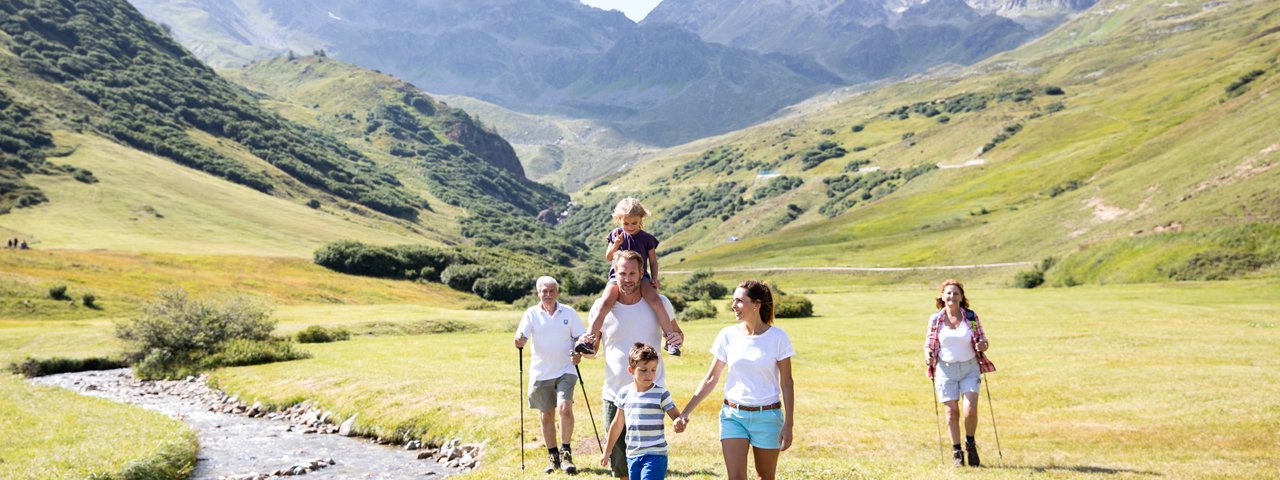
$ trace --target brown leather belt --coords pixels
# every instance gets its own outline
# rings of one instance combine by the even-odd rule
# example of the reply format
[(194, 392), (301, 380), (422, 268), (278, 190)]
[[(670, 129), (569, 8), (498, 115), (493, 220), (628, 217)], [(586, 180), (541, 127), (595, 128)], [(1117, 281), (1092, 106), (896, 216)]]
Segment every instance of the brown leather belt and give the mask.
[(723, 403), (727, 406), (743, 411), (750, 411), (754, 412), (772, 410), (780, 409), (782, 405), (780, 401), (769, 405), (752, 407), (754, 406), (745, 406), (737, 404), (726, 399)]

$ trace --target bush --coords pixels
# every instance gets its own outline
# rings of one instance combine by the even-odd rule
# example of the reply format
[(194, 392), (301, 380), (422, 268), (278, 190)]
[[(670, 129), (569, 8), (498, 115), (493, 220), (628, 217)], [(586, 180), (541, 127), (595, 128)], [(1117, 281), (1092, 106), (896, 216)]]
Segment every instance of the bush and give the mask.
[(69, 298), (66, 295), (67, 288), (66, 285), (55, 285), (49, 289), (49, 295), (52, 299), (57, 300), (65, 300)]
[(317, 325), (313, 325), (297, 333), (295, 337), (298, 343), (328, 343), (336, 341), (344, 341), (349, 339), (351, 335), (350, 331), (343, 328), (335, 328), (331, 329)]
[(706, 318), (714, 318), (718, 312), (717, 308), (711, 303), (710, 299), (705, 298), (700, 302), (689, 306), (682, 311), (678, 316), (680, 321), (688, 321)]
[(90, 293), (86, 293), (82, 295), (82, 303), (85, 307), (97, 309), (98, 307), (96, 304), (96, 296)]
[(1270, 263), (1266, 257), (1250, 252), (1209, 251), (1196, 254), (1182, 264), (1168, 269), (1161, 269), (1169, 278), (1180, 281), (1195, 280), (1225, 280), (1257, 270)]
[(263, 340), (233, 339), (222, 344), (217, 352), (202, 359), (201, 366), (206, 369), (224, 367), (254, 365), (308, 358), (309, 354), (295, 349), (293, 344), (287, 340), (273, 339)]
[(268, 307), (241, 297), (218, 303), (188, 299), (187, 291), (180, 289), (159, 291), (158, 300), (144, 304), (138, 317), (116, 324), (116, 336), (125, 342), (125, 360), (133, 362), (135, 371), (142, 379), (174, 378), (198, 372), (204, 358), (222, 351), (225, 344), (234, 340), (268, 341), (276, 323), (269, 319)]
[(811, 317), (813, 314), (813, 305), (811, 301), (804, 296), (796, 295), (786, 295), (775, 298), (774, 313), (775, 318), (796, 318)]
[(114, 369), (128, 366), (123, 360), (99, 357), (76, 359), (60, 357), (45, 359), (26, 358), (21, 364), (10, 364), (9, 371), (28, 377), (35, 377), (63, 373)]
[(1063, 95), (1065, 94), (1064, 90), (1060, 87), (1056, 86), (1047, 86), (1044, 90), (1045, 94), (1054, 96), (1059, 95)]
[(491, 269), (481, 265), (473, 265), (455, 264), (450, 265), (441, 272), (440, 277), (441, 282), (453, 289), (463, 291), (472, 291), (474, 285), (477, 280), (489, 274)]
[(676, 291), (695, 299), (721, 299), (729, 293), (729, 287), (712, 280), (712, 271), (705, 269), (696, 271), (676, 288)]
[(1033, 269), (1035, 270), (1019, 272), (1014, 279), (1014, 286), (1018, 288), (1024, 288), (1028, 289), (1037, 287), (1044, 283), (1044, 275), (1042, 271), (1038, 269)]
[(471, 289), (474, 293), (487, 300), (503, 301), (509, 303), (525, 295), (534, 288), (535, 279), (527, 275), (520, 275), (510, 272), (497, 272), (496, 274), (476, 279)]
[(316, 209), (320, 208), (321, 204), (318, 200), (314, 199), (309, 199), (306, 205), (310, 208), (315, 209)]

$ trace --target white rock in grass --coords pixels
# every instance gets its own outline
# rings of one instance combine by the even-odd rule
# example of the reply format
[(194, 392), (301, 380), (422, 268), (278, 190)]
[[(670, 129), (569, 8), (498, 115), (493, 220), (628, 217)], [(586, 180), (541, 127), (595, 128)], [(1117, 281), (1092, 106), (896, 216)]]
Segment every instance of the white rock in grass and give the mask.
[(354, 436), (353, 428), (357, 415), (353, 415), (342, 423), (338, 430), (338, 434), (342, 436), (348, 436), (346, 437)]

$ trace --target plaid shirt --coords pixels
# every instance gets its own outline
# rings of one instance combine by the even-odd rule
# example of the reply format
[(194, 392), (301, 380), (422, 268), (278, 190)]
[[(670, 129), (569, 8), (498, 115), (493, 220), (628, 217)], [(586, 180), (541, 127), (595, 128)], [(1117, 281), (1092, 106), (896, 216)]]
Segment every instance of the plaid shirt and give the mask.
[[(977, 346), (979, 342), (987, 340), (975, 311), (961, 308), (964, 314), (962, 321), (969, 324), (972, 332), (971, 343), (977, 355), (977, 359), (981, 373), (996, 372), (996, 367)], [(945, 309), (941, 309), (930, 318), (930, 325), (925, 340), (924, 349), (930, 353), (931, 358), (938, 359), (940, 344), (938, 337), (938, 332), (945, 314)], [(936, 361), (931, 365), (927, 367), (927, 376), (933, 379), (936, 367)]]

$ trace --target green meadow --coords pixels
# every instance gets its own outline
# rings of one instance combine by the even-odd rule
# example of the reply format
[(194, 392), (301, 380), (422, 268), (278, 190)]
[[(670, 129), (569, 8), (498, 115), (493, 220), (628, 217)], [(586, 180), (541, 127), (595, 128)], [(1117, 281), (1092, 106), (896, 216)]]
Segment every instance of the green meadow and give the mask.
[[(1003, 458), (998, 454), (984, 391), (978, 436), (988, 468), (958, 472), (940, 462), (930, 389), (919, 362), (925, 319), (931, 313), (935, 279), (922, 274), (883, 286), (865, 275), (785, 273), (774, 277), (789, 293), (802, 293), (815, 302), (815, 318), (778, 320), (796, 344), (797, 441), (782, 458), (779, 478), (1217, 478), (1268, 478), (1280, 471), (1280, 406), (1274, 400), (1280, 369), (1273, 350), (1280, 337), (1280, 279), (1019, 289), (1002, 288), (996, 279), (972, 281), (968, 292), (993, 341), (991, 356), (1001, 369), (989, 377)], [(486, 445), (481, 468), (470, 478), (512, 478), (519, 475), (520, 392), (517, 359), (509, 339), (521, 309), (482, 303), (447, 291), (414, 283), (341, 276), (293, 259), (194, 257), (41, 251), (45, 263), (67, 267), (66, 261), (110, 271), (117, 263), (142, 262), (163, 277), (163, 263), (199, 262), (202, 272), (184, 285), (203, 296), (217, 297), (246, 287), (217, 281), (259, 270), (291, 288), (263, 289), (263, 299), (273, 302), (278, 335), (289, 335), (312, 324), (347, 328), (357, 334), (350, 341), (299, 346), (313, 355), (311, 359), (214, 371), (214, 383), (244, 399), (281, 407), (310, 398), (344, 417), (357, 414), (356, 430), (382, 438), (438, 440), (457, 437)], [(5, 438), (41, 438), (39, 449), (0, 448), (0, 477), (51, 478), (61, 464), (117, 473), (188, 444), (182, 426), (151, 413), (25, 384), (7, 375), (0, 398)], [(98, 316), (49, 313), (26, 319), (11, 315), (8, 303), (0, 327), (0, 363), (31, 357), (112, 355), (120, 347), (112, 337), (112, 322), (133, 312), (107, 306)], [(697, 410), (688, 432), (671, 437), (672, 478), (720, 478), (722, 471), (713, 402)], [(709, 364), (708, 346), (718, 330), (733, 321), (726, 305), (718, 301), (719, 317), (685, 323), (688, 341), (684, 357), (668, 359), (668, 386), (682, 405)], [(592, 466), (597, 454), (586, 406), (579, 395), (575, 448), (580, 466)], [(524, 412), (528, 476), (538, 476), (543, 454), (534, 412)], [(584, 360), (582, 367), (592, 410), (600, 423), (599, 389), (603, 374), (599, 360)], [(60, 277), (59, 270), (13, 272), (15, 261), (5, 256), (5, 285)], [(134, 432), (115, 431), (116, 410), (139, 416), (147, 428)], [(326, 301), (291, 293), (318, 290), (317, 284), (346, 289)], [(138, 448), (115, 449), (115, 441), (137, 441)], [(585, 478), (605, 478), (604, 469), (589, 468)], [(732, 284), (748, 274), (728, 274), (717, 279)], [(85, 411), (69, 426), (65, 416)]]

